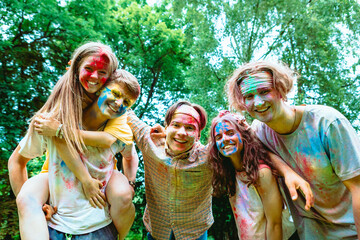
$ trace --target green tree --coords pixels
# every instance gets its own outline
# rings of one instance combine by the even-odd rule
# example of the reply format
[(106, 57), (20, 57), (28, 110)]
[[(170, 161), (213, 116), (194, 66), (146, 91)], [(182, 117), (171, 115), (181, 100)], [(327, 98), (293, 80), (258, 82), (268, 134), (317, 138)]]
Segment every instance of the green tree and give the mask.
[[(226, 95), (223, 89), (228, 77), (235, 69), (246, 62), (264, 59), (279, 60), (283, 61), (299, 72), (302, 77), (298, 79), (297, 90), (294, 100), (296, 104), (322, 104), (334, 107), (344, 114), (352, 123), (355, 128), (360, 129), (360, 106), (356, 104), (359, 100), (360, 82), (356, 71), (359, 67), (359, 53), (358, 49), (359, 39), (359, 3), (353, 0), (328, 1), (294, 0), (267, 1), (259, 0), (254, 1), (244, 0), (228, 1), (210, 0), (198, 1), (194, 0), (176, 1), (162, 1), (173, 11), (179, 25), (183, 27), (186, 36), (188, 48), (191, 49), (192, 66), (188, 69), (186, 82), (191, 92), (192, 101), (199, 103), (208, 111), (210, 120), (216, 115), (219, 109), (227, 109)], [(213, 204), (214, 211), (221, 211), (225, 203), (220, 201)], [(220, 231), (216, 225), (216, 221), (225, 222), (225, 217), (215, 218), (214, 235)], [(217, 239), (225, 239), (225, 234), (217, 235)], [(230, 229), (222, 229), (223, 232), (230, 232)]]
[[(1, 50), (0, 81), (1, 88), (0, 101), (2, 106), (0, 122), (0, 177), (0, 199), (1, 203), (0, 212), (0, 238), (19, 238), (17, 213), (14, 196), (11, 191), (7, 173), (7, 160), (12, 152), (27, 129), (27, 120), (42, 106), (59, 76), (63, 74), (73, 51), (81, 44), (90, 41), (100, 41), (110, 45), (115, 51), (120, 63), (120, 67), (132, 72), (138, 78), (142, 88), (140, 100), (136, 107), (137, 114), (155, 122), (160, 122), (161, 111), (156, 113), (155, 105), (165, 108), (179, 97), (186, 95), (187, 91), (183, 83), (184, 70), (189, 63), (189, 55), (184, 47), (184, 34), (174, 24), (163, 8), (151, 8), (142, 1), (135, 3), (112, 1), (91, 0), (87, 1), (77, 0), (59, 2), (55, 0), (45, 1), (34, 0), (22, 1), (11, 1), (5, 0), (0, 3), (1, 11), (1, 37), (0, 46)], [(134, 230), (141, 233), (144, 228), (142, 222), (142, 213), (138, 212)], [(137, 192), (135, 203), (144, 209), (144, 190)], [(38, 171), (43, 161), (32, 161), (29, 167), (29, 173)], [(142, 181), (144, 172), (140, 170), (138, 178)]]

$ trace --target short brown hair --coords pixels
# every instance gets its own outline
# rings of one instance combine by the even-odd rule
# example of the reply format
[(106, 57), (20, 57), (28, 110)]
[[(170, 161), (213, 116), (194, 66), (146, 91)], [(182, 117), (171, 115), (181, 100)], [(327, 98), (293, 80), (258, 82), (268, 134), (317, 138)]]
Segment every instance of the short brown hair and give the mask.
[(117, 69), (111, 77), (107, 84), (114, 83), (123, 83), (129, 92), (133, 99), (137, 99), (139, 97), (140, 93), (140, 86), (136, 77), (129, 72), (123, 69)]
[(205, 128), (207, 121), (207, 114), (204, 108), (199, 105), (190, 103), (190, 102), (184, 100), (180, 100), (172, 105), (167, 111), (165, 117), (164, 125), (167, 126), (169, 126), (174, 115), (176, 110), (181, 106), (183, 105), (187, 105), (195, 109), (198, 113), (200, 117), (199, 127), (200, 131), (200, 132)]
[(234, 71), (234, 72), (227, 82), (225, 89), (227, 93), (230, 106), (240, 111), (245, 110), (244, 100), (241, 92), (240, 85), (244, 79), (248, 77), (262, 72), (266, 72), (270, 74), (272, 78), (273, 87), (281, 96), (285, 100), (287, 100), (287, 94), (291, 91), (294, 82), (296, 78), (300, 76), (299, 74), (292, 70), (285, 64), (281, 62), (257, 61), (259, 62), (254, 62), (245, 64), (239, 68)]

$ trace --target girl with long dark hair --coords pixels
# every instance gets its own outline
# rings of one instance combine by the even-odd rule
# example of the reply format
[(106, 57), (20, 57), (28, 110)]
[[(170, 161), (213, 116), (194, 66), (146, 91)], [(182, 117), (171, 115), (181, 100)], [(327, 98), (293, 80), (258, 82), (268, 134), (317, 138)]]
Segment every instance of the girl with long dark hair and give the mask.
[(268, 153), (253, 131), (243, 118), (227, 111), (221, 111), (217, 117), (212, 120), (209, 147), (209, 163), (213, 171), (213, 176), (212, 183), (215, 197), (224, 194), (228, 195), (237, 226), (239, 239), (287, 239), (294, 233), (295, 229), (293, 223), (289, 221), (290, 216), (289, 211), (284, 208), (284, 203), (279, 190), (273, 166)]

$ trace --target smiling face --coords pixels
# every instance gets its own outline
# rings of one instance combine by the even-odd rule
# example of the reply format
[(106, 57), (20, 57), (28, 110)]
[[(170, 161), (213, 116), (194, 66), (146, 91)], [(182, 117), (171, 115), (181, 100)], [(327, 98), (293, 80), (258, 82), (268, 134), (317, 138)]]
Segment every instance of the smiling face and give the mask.
[(242, 95), (243, 95), (245, 106), (246, 109), (251, 116), (263, 122), (268, 123), (275, 119), (281, 108), (281, 102), (282, 100), (279, 93), (272, 87), (272, 81), (270, 73), (262, 72), (264, 73), (259, 73), (253, 76), (249, 76), (248, 78), (244, 79), (240, 85)]
[(242, 151), (243, 147), (243, 142), (242, 142), (240, 133), (234, 128), (234, 126), (227, 121), (221, 121), (215, 126), (214, 130), (214, 134), (217, 148), (220, 153), (221, 154), (226, 157), (231, 157), (235, 154)]
[(97, 104), (102, 114), (106, 116), (110, 119), (118, 117), (124, 114), (134, 103), (136, 101), (126, 88), (124, 83), (110, 83), (102, 90), (100, 95), (97, 101)]
[(86, 57), (80, 66), (79, 71), (79, 79), (84, 89), (89, 93), (94, 93), (98, 91), (105, 83), (110, 76), (109, 63), (108, 58), (104, 55), (91, 55), (93, 56)]
[(170, 123), (166, 128), (166, 142), (173, 154), (177, 155), (185, 152), (192, 148), (197, 140), (199, 139), (199, 126), (197, 120), (189, 114), (183, 113), (175, 113)]

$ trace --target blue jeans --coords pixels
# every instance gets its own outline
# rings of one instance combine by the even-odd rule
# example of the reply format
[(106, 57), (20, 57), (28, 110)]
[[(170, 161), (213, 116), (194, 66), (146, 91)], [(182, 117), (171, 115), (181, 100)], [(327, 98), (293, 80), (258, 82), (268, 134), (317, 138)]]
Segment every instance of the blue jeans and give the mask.
[[(196, 240), (207, 240), (207, 231), (202, 235)], [(147, 239), (150, 240), (155, 240), (149, 232), (147, 234)], [(175, 240), (175, 237), (172, 231), (171, 234), (171, 235), (169, 240)]]
[(100, 240), (98, 239), (105, 240), (117, 240), (118, 233), (113, 223), (110, 224), (102, 228), (90, 233), (78, 235), (75, 235), (63, 233), (52, 228), (48, 227), (49, 231), (49, 239), (52, 240)]

